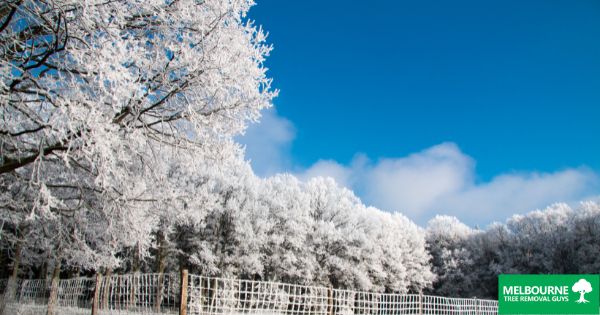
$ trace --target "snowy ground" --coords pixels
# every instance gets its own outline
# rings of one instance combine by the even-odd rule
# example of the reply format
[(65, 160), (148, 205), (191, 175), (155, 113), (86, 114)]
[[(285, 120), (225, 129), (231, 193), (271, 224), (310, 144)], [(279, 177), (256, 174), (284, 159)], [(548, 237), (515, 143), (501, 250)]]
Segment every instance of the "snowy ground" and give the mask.
[[(47, 315), (47, 305), (35, 304), (8, 304), (6, 314), (17, 315)], [(147, 310), (134, 311), (108, 310), (100, 310), (99, 315), (165, 315), (178, 314), (178, 311), (164, 311), (160, 313), (151, 312)], [(91, 309), (87, 308), (67, 307), (56, 307), (56, 315), (91, 315)]]
[[(17, 315), (47, 315), (47, 305), (39, 304), (17, 304), (16, 303), (7, 305), (6, 314)], [(162, 312), (158, 313), (147, 310), (141, 310), (137, 311), (131, 310), (127, 311), (121, 310), (99, 310), (99, 315), (173, 315), (178, 314), (178, 310), (163, 310)], [(87, 308), (67, 307), (56, 307), (56, 315), (91, 315), (91, 309)], [(253, 312), (252, 315), (283, 315), (275, 312), (263, 311), (265, 312)], [(228, 313), (228, 315), (248, 315), (248, 313)], [(196, 313), (190, 311), (188, 314), (193, 315)]]

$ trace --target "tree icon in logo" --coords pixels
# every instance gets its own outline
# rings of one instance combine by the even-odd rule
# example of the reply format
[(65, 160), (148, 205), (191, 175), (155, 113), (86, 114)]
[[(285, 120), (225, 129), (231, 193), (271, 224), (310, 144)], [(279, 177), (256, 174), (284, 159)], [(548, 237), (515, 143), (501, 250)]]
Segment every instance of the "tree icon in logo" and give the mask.
[(592, 288), (591, 283), (584, 279), (581, 279), (575, 283), (572, 288), (572, 291), (579, 293), (580, 293), (580, 298), (575, 302), (580, 303), (586, 303), (590, 302), (583, 297), (587, 293), (592, 292)]

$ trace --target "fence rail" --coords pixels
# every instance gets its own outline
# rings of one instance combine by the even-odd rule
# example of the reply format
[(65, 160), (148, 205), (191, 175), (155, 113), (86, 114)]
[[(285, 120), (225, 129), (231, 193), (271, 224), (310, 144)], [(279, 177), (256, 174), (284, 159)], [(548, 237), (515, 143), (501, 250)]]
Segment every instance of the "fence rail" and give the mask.
[(422, 315), (445, 314), (486, 315), (497, 314), (497, 301), (489, 300), (452, 298), (414, 294), (394, 294), (336, 289), (326, 287), (298, 285), (284, 283), (208, 277), (186, 274), (183, 284), (181, 274), (134, 274), (102, 276), (54, 281), (48, 280), (0, 280), (0, 314), (63, 314), (68, 315), (91, 314), (95, 315), (114, 314), (131, 315), (135, 314), (152, 315), (164, 314), (215, 315), (263, 314), (276, 315)]

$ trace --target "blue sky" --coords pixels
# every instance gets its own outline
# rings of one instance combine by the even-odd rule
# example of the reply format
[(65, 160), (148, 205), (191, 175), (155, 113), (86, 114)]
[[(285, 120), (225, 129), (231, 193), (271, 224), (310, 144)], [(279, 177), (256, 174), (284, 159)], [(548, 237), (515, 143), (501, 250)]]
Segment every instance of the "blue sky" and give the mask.
[(328, 175), (355, 191), (365, 202), (386, 210), (403, 212), (421, 224), (437, 213), (455, 215), (469, 224), (484, 224), (559, 201), (572, 202), (600, 195), (600, 32), (600, 2), (596, 0), (568, 1), (377, 1), (300, 1), (258, 0), (249, 17), (267, 29), (274, 50), (266, 63), (281, 95), (275, 100), (275, 110), (266, 113), (262, 123), (251, 127), (243, 141), (247, 146), (247, 154), (258, 174), (266, 176), (278, 172), (292, 172), (301, 177)]

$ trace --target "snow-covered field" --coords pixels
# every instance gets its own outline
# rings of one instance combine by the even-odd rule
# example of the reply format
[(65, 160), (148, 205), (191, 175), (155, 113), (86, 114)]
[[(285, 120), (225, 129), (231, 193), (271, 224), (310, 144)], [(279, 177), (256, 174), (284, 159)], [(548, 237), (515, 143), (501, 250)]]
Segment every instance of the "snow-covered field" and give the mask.
[[(17, 315), (47, 315), (47, 305), (37, 304), (8, 304), (6, 310), (6, 314)], [(154, 312), (147, 310), (137, 310), (139, 311), (131, 310), (126, 311), (124, 310), (99, 310), (99, 315), (165, 315), (178, 314), (177, 310), (167, 311), (165, 310), (159, 313)], [(91, 314), (91, 309), (87, 308), (67, 307), (56, 307), (55, 315), (87, 315)]]
[[(6, 314), (17, 315), (47, 315), (47, 306), (40, 304), (8, 304)], [(99, 310), (99, 315), (173, 315), (178, 314), (178, 310), (164, 310), (159, 313), (153, 312), (146, 309), (144, 310)], [(58, 315), (87, 315), (91, 314), (91, 310), (88, 308), (66, 307), (57, 307), (55, 314)], [(283, 314), (266, 310), (264, 311), (257, 311), (252, 313), (252, 315), (283, 315)], [(249, 313), (231, 312), (226, 315), (240, 315), (247, 314)], [(194, 315), (197, 313), (191, 312), (187, 314)]]

